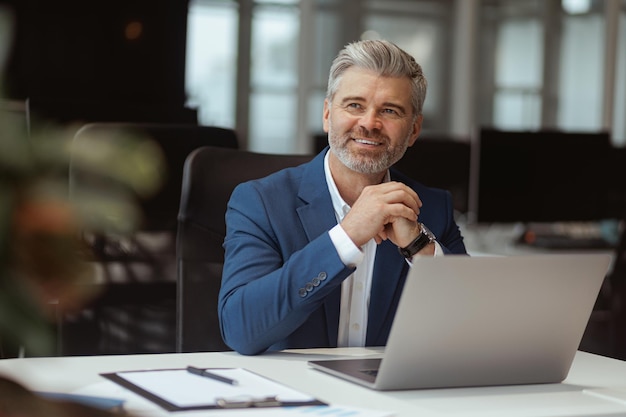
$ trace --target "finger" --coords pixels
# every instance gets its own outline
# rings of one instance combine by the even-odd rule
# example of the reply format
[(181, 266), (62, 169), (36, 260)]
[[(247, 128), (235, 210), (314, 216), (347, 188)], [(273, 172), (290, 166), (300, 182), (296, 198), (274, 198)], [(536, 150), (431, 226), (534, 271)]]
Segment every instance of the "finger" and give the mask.
[(393, 222), (393, 217), (401, 217), (406, 219), (410, 221), (417, 221), (420, 210), (414, 210), (401, 203), (395, 203), (387, 206), (387, 218), (385, 224)]
[(417, 212), (422, 206), (422, 201), (415, 191), (401, 183), (401, 185), (390, 190), (389, 189), (385, 195), (386, 201), (390, 203), (397, 202), (401, 202), (411, 208)]
[(394, 189), (401, 190), (407, 193), (415, 202), (417, 206), (417, 207), (421, 207), (423, 203), (422, 202), (417, 193), (411, 188), (405, 184), (400, 182), (395, 182), (390, 182), (385, 184), (390, 184), (393, 190)]

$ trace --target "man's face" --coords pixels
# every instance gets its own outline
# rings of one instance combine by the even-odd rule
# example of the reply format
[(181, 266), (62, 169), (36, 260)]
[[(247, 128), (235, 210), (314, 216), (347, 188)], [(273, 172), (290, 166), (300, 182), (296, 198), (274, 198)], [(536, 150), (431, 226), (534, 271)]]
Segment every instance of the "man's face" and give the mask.
[(414, 117), (411, 102), (411, 81), (406, 78), (382, 77), (369, 70), (352, 67), (345, 71), (340, 81), (339, 85), (331, 104), (327, 99), (324, 104), (323, 123), (324, 129), (329, 135), (329, 142), (331, 150), (343, 164), (352, 170), (366, 174), (373, 174), (383, 172), (401, 158), (408, 147), (413, 145), (419, 134), (421, 128), (422, 116)]

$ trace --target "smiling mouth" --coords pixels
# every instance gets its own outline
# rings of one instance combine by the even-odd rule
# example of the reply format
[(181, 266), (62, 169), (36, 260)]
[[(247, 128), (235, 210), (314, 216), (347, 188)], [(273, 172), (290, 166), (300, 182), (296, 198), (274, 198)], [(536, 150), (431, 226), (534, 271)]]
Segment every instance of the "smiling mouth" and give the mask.
[(377, 146), (381, 145), (381, 142), (378, 142), (371, 140), (360, 138), (354, 138), (353, 140), (358, 143), (372, 146)]

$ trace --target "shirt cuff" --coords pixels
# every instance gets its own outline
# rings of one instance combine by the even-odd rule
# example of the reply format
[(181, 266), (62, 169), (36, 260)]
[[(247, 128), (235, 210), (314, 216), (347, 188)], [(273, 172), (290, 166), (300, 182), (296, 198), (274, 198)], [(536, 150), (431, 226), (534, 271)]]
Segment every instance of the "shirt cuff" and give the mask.
[(364, 259), (364, 253), (354, 243), (343, 229), (339, 223), (329, 231), (329, 235), (333, 244), (335, 247), (340, 258), (345, 265), (348, 266), (354, 267)]
[(439, 241), (434, 240), (435, 248), (434, 256), (440, 256), (444, 255), (444, 254), (443, 250), (438, 242)]

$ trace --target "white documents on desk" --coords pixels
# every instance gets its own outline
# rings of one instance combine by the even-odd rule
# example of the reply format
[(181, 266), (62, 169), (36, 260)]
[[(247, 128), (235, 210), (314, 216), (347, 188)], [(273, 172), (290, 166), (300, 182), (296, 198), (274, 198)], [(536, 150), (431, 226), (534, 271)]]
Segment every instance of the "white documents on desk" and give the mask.
[(171, 413), (166, 411), (144, 397), (129, 390), (111, 381), (105, 381), (89, 385), (75, 391), (74, 394), (81, 395), (87, 395), (91, 397), (102, 396), (111, 396), (125, 400), (124, 410), (128, 413), (138, 417), (166, 417), (174, 415), (182, 417), (282, 417), (314, 417), (318, 416), (329, 417), (392, 417), (396, 414), (388, 411), (372, 410), (350, 406), (336, 405), (327, 405), (269, 408), (230, 409), (226, 411), (212, 410), (205, 410), (187, 411)]
[(221, 409), (321, 405), (325, 404), (307, 394), (303, 393), (255, 373), (242, 368), (211, 368), (210, 373), (219, 377), (229, 379), (238, 383), (232, 384), (190, 373), (187, 369), (165, 369), (126, 371), (100, 374), (104, 377), (150, 400), (169, 411), (178, 411), (208, 409)]
[(611, 260), (607, 254), (522, 255), (521, 256), (481, 257), (452, 256), (415, 258), (406, 282), (382, 359), (346, 359), (309, 361), (314, 368), (371, 388), (383, 390), (547, 383), (557, 383), (566, 379)]

